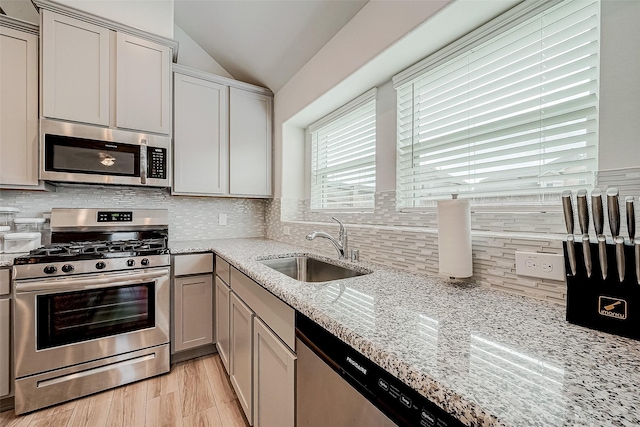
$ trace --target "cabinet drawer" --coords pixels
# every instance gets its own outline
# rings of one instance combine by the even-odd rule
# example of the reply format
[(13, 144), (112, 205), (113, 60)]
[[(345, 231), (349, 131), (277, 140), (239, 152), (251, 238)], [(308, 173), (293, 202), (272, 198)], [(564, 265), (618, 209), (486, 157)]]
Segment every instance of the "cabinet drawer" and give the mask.
[(295, 310), (292, 308), (233, 267), (231, 270), (231, 287), (254, 312), (277, 334), (280, 339), (292, 349), (295, 349)]
[(217, 276), (221, 279), (228, 285), (230, 282), (230, 265), (225, 260), (220, 257), (216, 255), (215, 260), (215, 272)]
[(175, 256), (173, 269), (175, 277), (176, 276), (198, 274), (209, 273), (213, 271), (213, 253), (207, 253), (205, 254), (199, 254), (179, 255)]
[(0, 272), (0, 295), (8, 295), (10, 292), (10, 270), (8, 269), (1, 269)]

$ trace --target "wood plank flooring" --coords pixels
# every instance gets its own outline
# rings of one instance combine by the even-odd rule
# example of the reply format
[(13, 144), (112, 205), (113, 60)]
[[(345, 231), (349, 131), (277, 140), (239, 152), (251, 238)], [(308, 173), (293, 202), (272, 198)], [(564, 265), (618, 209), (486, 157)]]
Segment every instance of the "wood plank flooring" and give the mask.
[(0, 413), (0, 426), (5, 427), (248, 427), (238, 400), (227, 377), (218, 354), (195, 359), (173, 365), (170, 373), (44, 409), (21, 416), (16, 416), (13, 410)]

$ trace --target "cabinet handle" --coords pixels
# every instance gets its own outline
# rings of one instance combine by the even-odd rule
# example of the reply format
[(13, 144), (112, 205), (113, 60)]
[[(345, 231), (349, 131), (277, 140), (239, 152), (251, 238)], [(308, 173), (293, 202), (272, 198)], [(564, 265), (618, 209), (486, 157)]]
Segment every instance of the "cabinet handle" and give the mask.
[(147, 142), (146, 138), (141, 140), (140, 155), (140, 174), (141, 184), (146, 184), (148, 163), (147, 156)]

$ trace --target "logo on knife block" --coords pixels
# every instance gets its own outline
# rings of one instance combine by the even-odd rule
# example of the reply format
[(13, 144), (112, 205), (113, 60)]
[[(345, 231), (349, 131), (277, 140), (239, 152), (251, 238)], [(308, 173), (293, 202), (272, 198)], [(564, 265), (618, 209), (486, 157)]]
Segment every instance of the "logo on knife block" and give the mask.
[(627, 301), (621, 299), (601, 296), (599, 298), (599, 314), (603, 316), (615, 318), (623, 320), (627, 320)]

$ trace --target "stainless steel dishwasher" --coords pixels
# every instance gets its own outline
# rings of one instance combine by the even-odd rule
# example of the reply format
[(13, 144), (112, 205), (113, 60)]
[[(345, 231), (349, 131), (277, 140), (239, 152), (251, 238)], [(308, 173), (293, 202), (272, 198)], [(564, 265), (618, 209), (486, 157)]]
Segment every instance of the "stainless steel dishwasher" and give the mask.
[(297, 387), (297, 427), (382, 427), (399, 425), (404, 426), (439, 427), (463, 426), (462, 423), (428, 400), (305, 316), (298, 313), (296, 317)]

